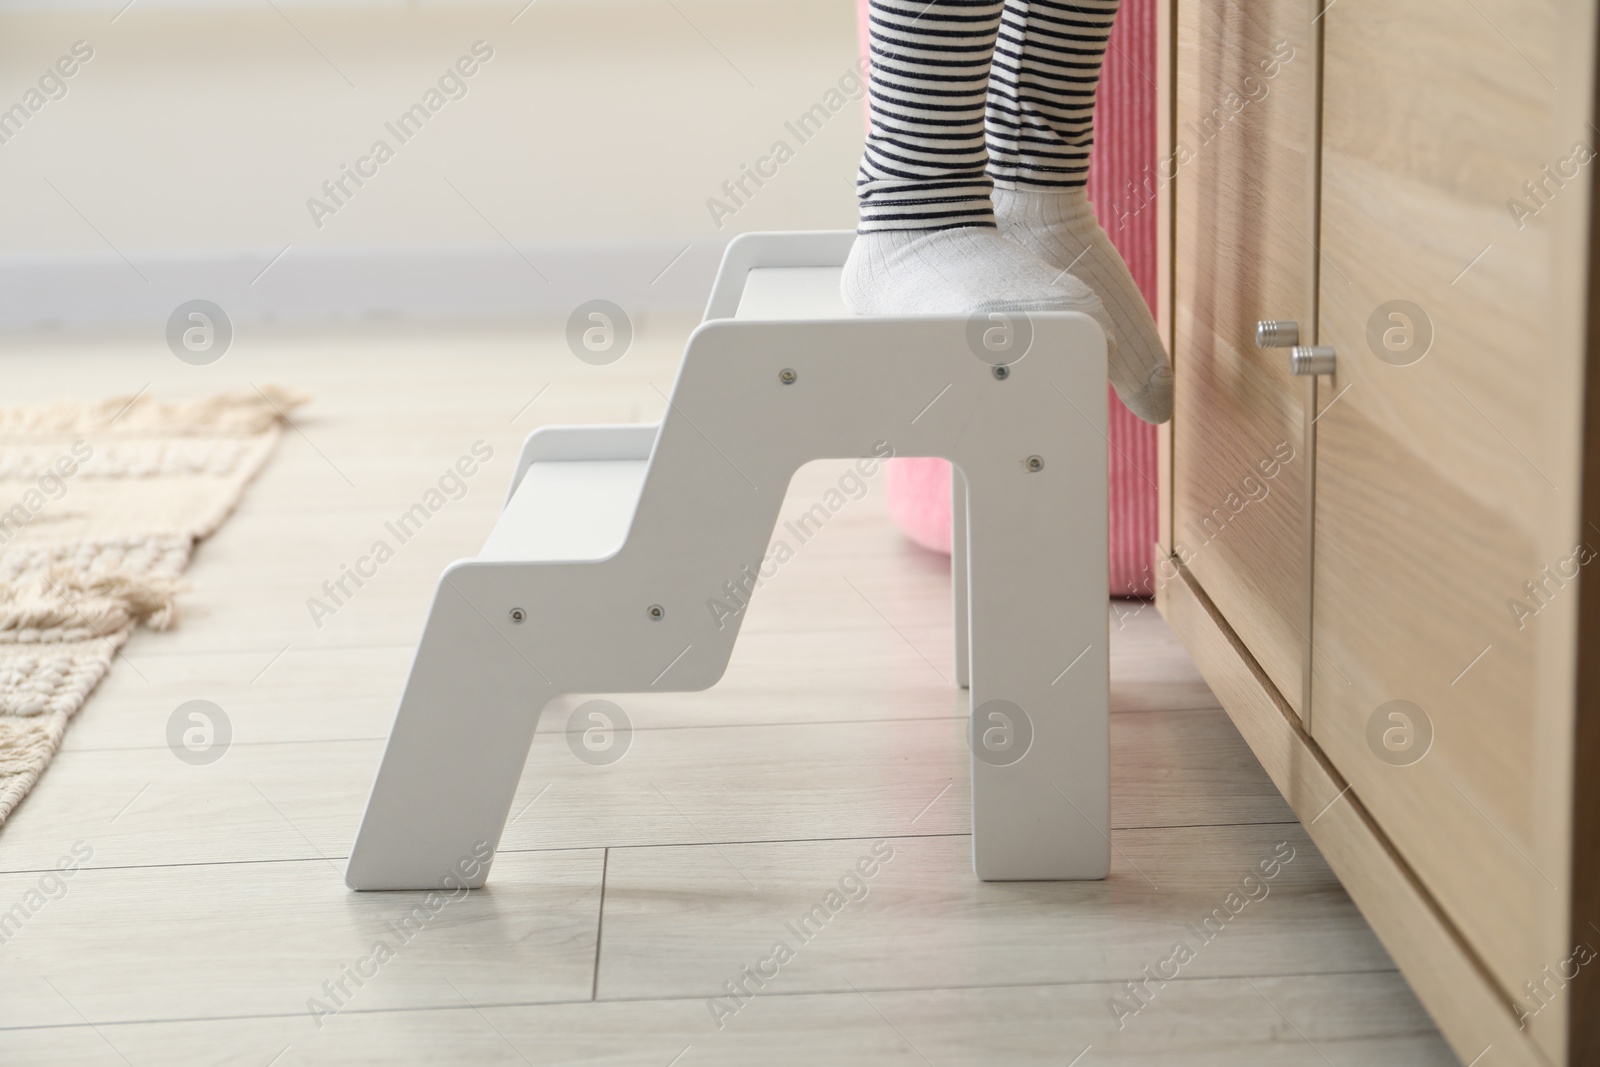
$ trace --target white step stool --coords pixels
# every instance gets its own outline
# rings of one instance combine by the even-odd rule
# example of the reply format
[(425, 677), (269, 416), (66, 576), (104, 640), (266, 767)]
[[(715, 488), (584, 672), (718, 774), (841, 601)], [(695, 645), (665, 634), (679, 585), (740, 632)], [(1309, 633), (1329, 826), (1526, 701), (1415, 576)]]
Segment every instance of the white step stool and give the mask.
[(970, 339), (992, 325), (963, 316), (868, 318), (850, 315), (837, 292), (852, 233), (745, 234), (727, 249), (703, 322), (690, 338), (667, 411), (660, 425), (543, 427), (526, 440), (504, 509), (480, 556), (451, 564), (440, 580), (347, 870), (347, 884), (359, 890), (440, 888), (448, 877), (481, 887), (500, 839), (542, 708), (564, 694), (703, 690), (718, 682), (728, 663), (743, 614), (717, 619), (707, 606), (746, 565), (760, 567), (792, 474), (810, 460), (872, 457), (885, 441), (897, 456), (941, 456), (956, 466), (954, 581), (958, 679), (972, 690), (974, 866), (982, 880), (1103, 878), (1109, 867), (1106, 375), (1105, 339), (1093, 320), (1078, 313), (1033, 313), (1031, 349), (1002, 370)]

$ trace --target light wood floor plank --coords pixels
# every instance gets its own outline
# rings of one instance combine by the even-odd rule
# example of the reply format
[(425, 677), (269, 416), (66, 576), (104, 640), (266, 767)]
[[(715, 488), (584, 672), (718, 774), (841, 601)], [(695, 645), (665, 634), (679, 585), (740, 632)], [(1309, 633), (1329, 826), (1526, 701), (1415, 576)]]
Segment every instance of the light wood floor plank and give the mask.
[[(359, 986), (347, 978), (342, 999), (354, 1010), (445, 1005), (460, 1000), (445, 978), (477, 1002), (587, 999), (591, 990), (603, 854), (586, 851), (514, 855), (497, 862), (493, 887), (429, 905), (424, 893), (351, 894), (342, 884), (341, 869), (322, 861), (201, 865), (129, 870), (77, 870), (59, 892), (8, 933), (0, 958), (0, 1027), (281, 1013), (310, 1019), (307, 1000), (334, 1001), (323, 983), (340, 981), (346, 966), (378, 975)], [(2, 875), (0, 898), (8, 908), (42, 883), (39, 875)], [(392, 959), (371, 964), (379, 941), (388, 945)], [(407, 928), (398, 925), (418, 907), (425, 909)], [(73, 840), (63, 839), (58, 852), (67, 855)]]
[[(538, 734), (501, 847), (513, 850), (970, 833), (969, 758), (963, 721), (948, 718), (636, 730), (624, 758), (604, 767), (579, 761), (560, 731)], [(96, 850), (94, 866), (110, 867), (344, 856), (354, 835), (383, 745), (379, 738), (346, 742), (237, 744), (214, 764), (192, 767), (164, 747), (65, 751), (0, 834), (0, 870), (44, 870), (60, 855), (63, 840), (87, 839)], [(1289, 810), (1220, 709), (1183, 712), (1130, 712), (1113, 717), (1113, 826), (1185, 826), (1196, 821), (1278, 823), (1293, 820)]]
[[(1095, 981), (1138, 976), (1146, 964), (1157, 970), (1183, 941), (1195, 957), (1179, 970), (1192, 977), (1383, 970), (1393, 966), (1301, 829), (1292, 825), (1113, 831), (1112, 875), (1102, 883), (982, 883), (956, 874), (971, 867), (969, 837), (893, 840), (893, 858), (865, 880), (866, 894), (801, 928), (798, 923), (872, 853), (873, 842), (846, 841), (613, 850), (608, 871), (598, 991), (603, 1000), (650, 995), (717, 996), (747, 967), (765, 967), (782, 940), (795, 956), (778, 970), (786, 992), (848, 991), (851, 983), (862, 988), (950, 987), (1008, 982)], [(1237, 913), (1219, 920), (1208, 943), (1206, 920), (1285, 841), (1295, 857)]]
[(335, 1016), (319, 1032), (305, 1018), (245, 1019), (0, 1032), (0, 1058), (8, 1062), (49, 1062), (67, 1067), (126, 1067), (122, 1055), (135, 1064), (207, 1063), (223, 1067), (260, 1067), (281, 1054), (274, 1067), (460, 1063), (497, 1067), (665, 1067), (681, 1054), (674, 1067), (810, 1067), (822, 1063), (883, 1067), (932, 1063), (945, 1067), (1062, 1067), (1085, 1050), (1078, 1065), (1171, 1063), (1197, 1067), (1273, 1064), (1277, 1067), (1443, 1067), (1456, 1063), (1397, 974), (1381, 972), (1315, 976), (1180, 980), (1163, 987), (1148, 1007), (1119, 1027), (1105, 1006), (1119, 987), (1103, 983), (962, 990), (760, 996), (717, 1031), (701, 1000), (609, 1002), (516, 1007), (485, 1007)]
[[(180, 703), (205, 698), (225, 709), (239, 742), (264, 743), (382, 737), (387, 734), (414, 650), (411, 644), (327, 649), (290, 643), (273, 649), (164, 654), (154, 636), (105, 679), (76, 718), (64, 741), (63, 750), (142, 747), (162, 743), (167, 720)], [(741, 634), (726, 676), (713, 689), (698, 693), (609, 695), (630, 710), (637, 727), (745, 725), (902, 718), (963, 717), (968, 695), (946, 683), (902, 637), (886, 627), (875, 631), (778, 633), (753, 629)], [(1110, 632), (1112, 711), (1185, 710), (1217, 706), (1189, 659), (1152, 608)], [(563, 730), (569, 710), (587, 696), (563, 698), (541, 719), (541, 731)], [(929, 648), (948, 645), (948, 627), (918, 632), (918, 641)]]

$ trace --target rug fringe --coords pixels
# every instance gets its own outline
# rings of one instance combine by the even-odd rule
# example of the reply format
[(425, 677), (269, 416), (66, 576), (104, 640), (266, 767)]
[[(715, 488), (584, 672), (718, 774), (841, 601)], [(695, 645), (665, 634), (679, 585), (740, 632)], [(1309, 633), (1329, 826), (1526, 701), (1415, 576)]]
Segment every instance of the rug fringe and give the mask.
[(82, 573), (58, 564), (42, 579), (0, 584), (0, 644), (32, 644), (87, 640), (94, 637), (109, 638), (141, 622), (160, 632), (171, 628), (177, 621), (176, 595), (186, 587), (179, 580), (162, 575), (110, 570)]

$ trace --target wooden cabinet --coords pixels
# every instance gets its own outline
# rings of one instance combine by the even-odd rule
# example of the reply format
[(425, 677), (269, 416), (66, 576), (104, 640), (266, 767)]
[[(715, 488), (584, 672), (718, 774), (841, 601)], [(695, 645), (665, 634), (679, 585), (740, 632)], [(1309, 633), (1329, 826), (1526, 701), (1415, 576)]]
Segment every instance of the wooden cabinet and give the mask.
[[(1596, 12), (1591, 4), (1477, 0), (1459, 9), (1419, 3), (1184, 0), (1169, 6), (1170, 151), (1183, 156), (1194, 115), (1206, 115), (1254, 58), (1287, 39), (1295, 50), (1266, 93), (1176, 168), (1168, 198), (1170, 333), (1179, 393), (1166, 462), (1171, 521), (1162, 543), (1180, 577), (1159, 587), (1158, 600), (1244, 733), (1465, 1063), (1494, 1048), (1493, 1063), (1600, 1063), (1600, 723), (1600, 568), (1600, 428), (1594, 254)], [(1259, 508), (1253, 501), (1196, 551), (1193, 532), (1250, 464), (1282, 438), (1296, 448)], [(1252, 348), (1256, 319), (1299, 319), (1302, 340), (1336, 350), (1336, 373), (1313, 379), (1288, 375), (1285, 353)]]
[(1316, 302), (1315, 199), (1317, 54), (1312, 1), (1263, 5), (1255, 0), (1179, 5), (1177, 69), (1178, 84), (1193, 87), (1175, 99), (1176, 140), (1167, 159), (1177, 177), (1174, 219), (1174, 371), (1183, 384), (1175, 399), (1171, 552), (1201, 581), (1220, 608), (1239, 621), (1238, 633), (1291, 707), (1301, 711), (1306, 683), (1310, 467), (1306, 384), (1290, 375), (1285, 352), (1259, 349), (1253, 339), (1258, 318), (1297, 321), (1310, 343)]
[[(1591, 134), (1562, 113), (1557, 85), (1578, 75), (1560, 62), (1563, 25), (1558, 5), (1518, 4), (1442, 24), (1431, 14), (1373, 0), (1342, 0), (1325, 16), (1321, 247), (1329, 265), (1321, 276), (1319, 336), (1340, 353), (1317, 438), (1314, 579), (1313, 735), (1504, 989), (1526, 1001), (1521, 985), (1571, 955), (1560, 888), (1568, 879), (1570, 764), (1562, 755), (1572, 716), (1570, 647), (1575, 630), (1578, 557), (1594, 539), (1577, 520), (1584, 359), (1573, 342), (1584, 312), (1560, 278), (1587, 270), (1559, 244), (1560, 228), (1580, 226), (1587, 194), (1575, 159), (1545, 209), (1524, 215), (1507, 207)], [(1529, 1026), (1537, 1037), (1558, 1026), (1559, 1002)], [(1488, 21), (1500, 15), (1522, 54)]]

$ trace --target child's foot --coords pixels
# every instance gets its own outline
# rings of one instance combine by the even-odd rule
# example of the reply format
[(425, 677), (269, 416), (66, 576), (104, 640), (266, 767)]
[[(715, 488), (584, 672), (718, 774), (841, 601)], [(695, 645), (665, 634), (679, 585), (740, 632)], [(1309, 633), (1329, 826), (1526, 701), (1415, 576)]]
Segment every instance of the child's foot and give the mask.
[(1119, 342), (1109, 354), (1109, 377), (1120, 399), (1136, 416), (1150, 423), (1165, 423), (1173, 414), (1173, 371), (1148, 307), (1123, 260), (1097, 222), (1083, 190), (994, 189), (992, 196), (1000, 232), (1058, 270), (1070, 270), (1098, 294), (1115, 326)]
[(1109, 352), (1115, 352), (1111, 322), (1098, 296), (1080, 280), (1051, 266), (992, 227), (964, 227), (934, 230), (895, 230), (858, 234), (844, 269), (841, 286), (844, 302), (854, 312), (865, 315), (962, 314), (978, 311), (1078, 311), (1094, 317), (1106, 333)]

